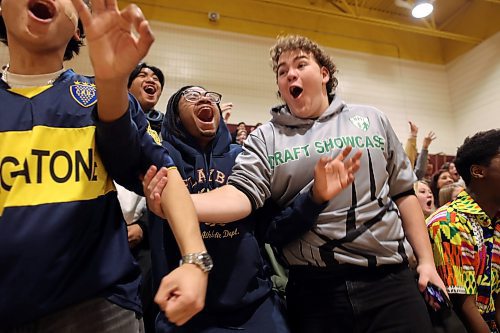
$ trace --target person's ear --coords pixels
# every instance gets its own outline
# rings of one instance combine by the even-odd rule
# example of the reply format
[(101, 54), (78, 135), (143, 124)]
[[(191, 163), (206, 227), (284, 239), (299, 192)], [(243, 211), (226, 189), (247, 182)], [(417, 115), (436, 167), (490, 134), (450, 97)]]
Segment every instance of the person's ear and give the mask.
[(81, 36), (80, 29), (78, 28), (76, 28), (75, 32), (72, 38), (73, 39), (78, 42), (82, 41), (81, 40)]
[(330, 79), (330, 74), (328, 69), (324, 66), (322, 66), (320, 70), (321, 71), (322, 79), (322, 83), (326, 84)]
[(472, 178), (477, 179), (481, 179), (485, 178), (486, 174), (485, 168), (483, 166), (479, 165), (472, 165), (470, 168), (470, 170)]

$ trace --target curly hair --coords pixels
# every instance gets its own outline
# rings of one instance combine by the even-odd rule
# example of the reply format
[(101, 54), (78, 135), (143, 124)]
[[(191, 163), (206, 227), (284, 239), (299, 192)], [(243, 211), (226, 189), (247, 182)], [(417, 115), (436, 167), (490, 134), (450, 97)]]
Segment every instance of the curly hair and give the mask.
[[(84, 28), (82, 23), (79, 18), (78, 23), (78, 27), (80, 36), (79, 40), (72, 38), (67, 44), (63, 59), (64, 61), (71, 60), (74, 56), (79, 54), (80, 48), (84, 45), (83, 40), (85, 36)], [(6, 45), (8, 45), (7, 34), (5, 23), (2, 16), (0, 16), (0, 41)], [(86, 5), (90, 7), (90, 0), (83, 0)], [(0, 0), (0, 5), (2, 1)]]
[(486, 131), (477, 133), (471, 137), (467, 137), (462, 145), (457, 150), (456, 158), (454, 162), (458, 172), (468, 187), (471, 180), (471, 176), (470, 169), (472, 165), (477, 165), (488, 166), (493, 158), (500, 153), (500, 129), (493, 129)]
[(325, 67), (329, 72), (330, 77), (326, 85), (327, 92), (330, 98), (338, 84), (338, 81), (335, 75), (337, 68), (332, 59), (318, 44), (306, 37), (298, 35), (286, 35), (282, 36), (278, 36), (275, 45), (272, 46), (270, 50), (270, 54), (273, 70), (277, 78), (278, 72), (277, 74), (279, 58), (282, 54), (289, 51), (300, 50), (312, 54), (320, 67)]

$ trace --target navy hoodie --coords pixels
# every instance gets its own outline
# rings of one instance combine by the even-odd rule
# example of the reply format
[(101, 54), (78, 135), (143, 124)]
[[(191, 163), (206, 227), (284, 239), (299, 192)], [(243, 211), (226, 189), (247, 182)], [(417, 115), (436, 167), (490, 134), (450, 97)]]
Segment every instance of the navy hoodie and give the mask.
[[(226, 224), (214, 224), (200, 223), (201, 232), (208, 252), (213, 257), (214, 267), (209, 276), (205, 307), (203, 312), (214, 315), (234, 315), (234, 311), (256, 304), (270, 293), (272, 285), (265, 271), (265, 266), (260, 253), (259, 245), (254, 235), (256, 221), (253, 214), (242, 220)], [(207, 192), (221, 186), (225, 185), (233, 167), (236, 157), (241, 151), (241, 146), (231, 143), (231, 137), (225, 123), (221, 121), (211, 147), (207, 153), (200, 148), (193, 137), (183, 130), (186, 136), (182, 141), (162, 128), (163, 145), (168, 151), (183, 178), (190, 193), (198, 193)], [(181, 256), (171, 230), (166, 222), (154, 215), (151, 222), (151, 242), (154, 282), (156, 291), (162, 277), (169, 272), (178, 267)]]

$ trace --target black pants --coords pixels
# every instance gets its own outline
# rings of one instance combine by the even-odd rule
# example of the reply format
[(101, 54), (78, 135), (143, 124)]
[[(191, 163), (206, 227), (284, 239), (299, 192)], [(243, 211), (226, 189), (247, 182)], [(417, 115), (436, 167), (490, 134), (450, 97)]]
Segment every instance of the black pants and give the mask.
[(391, 332), (395, 333), (406, 332), (424, 333), (433, 332), (424, 300), (418, 289), (417, 284), (412, 272), (403, 265), (392, 265), (371, 269), (349, 265), (340, 265), (341, 269), (325, 269), (310, 267), (291, 267), (287, 290), (287, 296), (288, 316), (292, 333), (310, 333)]

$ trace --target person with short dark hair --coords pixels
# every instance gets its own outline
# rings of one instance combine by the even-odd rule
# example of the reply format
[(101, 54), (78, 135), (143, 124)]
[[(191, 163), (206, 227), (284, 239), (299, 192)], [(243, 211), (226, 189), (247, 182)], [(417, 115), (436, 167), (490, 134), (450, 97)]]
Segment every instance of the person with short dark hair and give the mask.
[(141, 61), (132, 72), (129, 77), (127, 86), (130, 92), (138, 101), (147, 118), (152, 129), (159, 134), (164, 115), (163, 113), (154, 109), (160, 98), (164, 86), (165, 80), (163, 72), (157, 67), (156, 67)]
[(437, 269), (446, 286), (455, 310), (470, 332), (498, 332), (500, 325), (500, 312), (498, 308), (500, 300), (500, 190), (500, 129), (493, 129), (467, 137), (457, 151), (455, 164), (466, 185), (466, 189), (460, 193), (456, 199), (438, 210), (428, 218), (427, 222)]
[[(121, 208), (127, 225), (128, 239), (130, 248), (141, 269), (142, 277), (143, 278), (140, 289), (140, 294), (143, 310), (143, 317), (145, 333), (154, 332), (154, 323), (158, 310), (154, 303), (153, 298), (151, 270), (151, 256), (149, 244), (148, 222), (148, 212), (145, 198), (115, 183)], [(136, 98), (145, 114), (149, 124), (148, 133), (155, 138), (155, 141), (160, 142), (160, 128), (165, 114), (154, 109), (160, 98), (164, 86), (165, 80), (163, 73), (159, 68), (149, 65), (144, 62), (140, 62), (134, 69), (129, 77), (127, 86), (130, 93)]]

